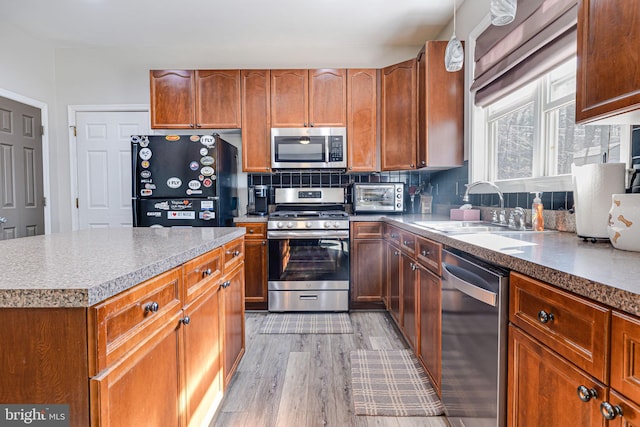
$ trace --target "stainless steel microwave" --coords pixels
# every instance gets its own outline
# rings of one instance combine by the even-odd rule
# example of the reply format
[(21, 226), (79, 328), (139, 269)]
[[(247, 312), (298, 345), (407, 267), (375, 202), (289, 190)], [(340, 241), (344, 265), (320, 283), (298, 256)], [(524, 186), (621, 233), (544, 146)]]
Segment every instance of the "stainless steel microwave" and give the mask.
[(404, 211), (404, 200), (405, 196), (403, 183), (353, 183), (352, 204), (354, 213), (372, 212), (401, 213)]
[(346, 128), (316, 127), (306, 128), (271, 128), (271, 169), (347, 169), (347, 145)]

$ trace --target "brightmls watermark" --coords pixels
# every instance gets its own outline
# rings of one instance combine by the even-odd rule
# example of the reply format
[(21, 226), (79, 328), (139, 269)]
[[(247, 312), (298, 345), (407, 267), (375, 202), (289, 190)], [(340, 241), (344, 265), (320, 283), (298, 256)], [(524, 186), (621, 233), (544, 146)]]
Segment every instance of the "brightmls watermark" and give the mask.
[(47, 404), (0, 404), (0, 427), (30, 426), (45, 427), (69, 427), (69, 405), (65, 404), (45, 405)]

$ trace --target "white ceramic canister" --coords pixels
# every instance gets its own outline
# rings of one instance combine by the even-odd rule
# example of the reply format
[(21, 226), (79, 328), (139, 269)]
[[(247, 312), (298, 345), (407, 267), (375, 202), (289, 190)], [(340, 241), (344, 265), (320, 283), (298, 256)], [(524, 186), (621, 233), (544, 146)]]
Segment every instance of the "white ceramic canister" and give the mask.
[(612, 194), (612, 204), (609, 212), (608, 227), (608, 232), (612, 245), (617, 249), (632, 251), (640, 251), (640, 194)]

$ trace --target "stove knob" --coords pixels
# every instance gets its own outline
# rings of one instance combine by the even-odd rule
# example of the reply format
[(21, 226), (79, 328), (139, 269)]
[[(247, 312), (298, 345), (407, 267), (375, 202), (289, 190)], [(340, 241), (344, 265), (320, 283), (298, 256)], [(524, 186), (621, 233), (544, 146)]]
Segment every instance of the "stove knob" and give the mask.
[(277, 225), (278, 228), (282, 228), (284, 227), (284, 223), (282, 222), (278, 222)]
[(335, 229), (336, 228), (339, 228), (340, 224), (339, 221), (335, 221), (333, 225)]
[(292, 221), (290, 221), (286, 224), (287, 228), (293, 228), (294, 224)]
[(312, 223), (310, 222), (306, 222), (305, 225), (306, 228), (310, 228), (312, 227)]
[(330, 228), (331, 226), (331, 225), (330, 221), (325, 221), (323, 225), (325, 229), (326, 228)]

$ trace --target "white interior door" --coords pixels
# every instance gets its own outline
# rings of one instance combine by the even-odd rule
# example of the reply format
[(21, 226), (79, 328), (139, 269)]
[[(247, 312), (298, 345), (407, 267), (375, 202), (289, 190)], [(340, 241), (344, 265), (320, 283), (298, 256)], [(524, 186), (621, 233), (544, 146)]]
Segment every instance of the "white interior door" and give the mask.
[(9, 99), (0, 97), (0, 240), (44, 234), (43, 152), (42, 146), (41, 113), (40, 109)]
[(78, 212), (79, 228), (132, 227), (130, 135), (148, 134), (149, 112), (112, 112), (76, 112), (76, 134), (77, 154)]

